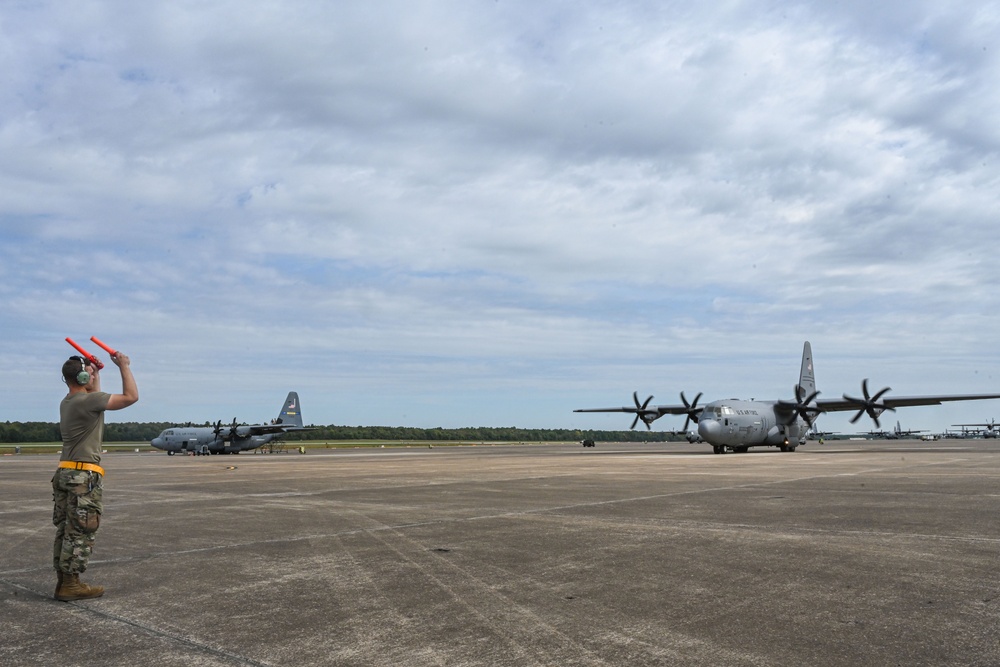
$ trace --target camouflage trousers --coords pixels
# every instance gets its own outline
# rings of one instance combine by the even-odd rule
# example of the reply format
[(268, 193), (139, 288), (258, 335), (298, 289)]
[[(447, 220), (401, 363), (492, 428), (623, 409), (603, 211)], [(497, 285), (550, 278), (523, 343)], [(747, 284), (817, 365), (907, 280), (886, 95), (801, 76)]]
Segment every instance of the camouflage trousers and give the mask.
[(99, 473), (90, 471), (59, 468), (52, 479), (54, 508), (53, 513), (53, 524), (57, 527), (53, 550), (53, 562), (55, 569), (67, 574), (78, 574), (85, 571), (92, 552), (103, 509), (102, 499), (103, 479)]

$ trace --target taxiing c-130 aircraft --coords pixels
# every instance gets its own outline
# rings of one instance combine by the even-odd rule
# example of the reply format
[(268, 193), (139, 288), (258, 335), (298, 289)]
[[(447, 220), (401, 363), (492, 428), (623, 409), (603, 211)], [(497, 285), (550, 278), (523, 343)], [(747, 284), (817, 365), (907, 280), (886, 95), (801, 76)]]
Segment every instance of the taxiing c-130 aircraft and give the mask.
[(208, 454), (237, 454), (241, 451), (255, 449), (277, 439), (286, 432), (312, 430), (303, 424), (297, 392), (290, 392), (287, 397), (276, 420), (269, 424), (237, 424), (235, 417), (232, 424), (223, 425), (220, 419), (214, 426), (192, 427), (176, 427), (164, 430), (150, 442), (152, 446), (165, 451), (170, 455), (180, 452), (199, 455)]
[(817, 417), (824, 412), (858, 411), (850, 420), (853, 424), (866, 413), (880, 427), (879, 416), (886, 410), (894, 411), (899, 407), (938, 405), (944, 402), (998, 399), (1000, 394), (941, 395), (906, 397), (885, 397), (890, 387), (885, 387), (873, 395), (869, 394), (867, 378), (862, 381), (863, 399), (845, 395), (841, 398), (821, 399), (816, 388), (811, 347), (806, 340), (803, 350), (799, 381), (794, 390), (795, 400), (718, 400), (698, 407), (701, 392), (689, 403), (682, 391), (680, 397), (683, 404), (651, 406), (652, 395), (640, 404), (637, 392), (633, 393), (634, 407), (579, 409), (573, 412), (621, 412), (635, 415), (631, 428), (635, 427), (641, 419), (649, 430), (653, 421), (665, 415), (686, 415), (684, 431), (692, 420), (699, 426), (697, 432), (701, 439), (712, 446), (714, 453), (743, 452), (754, 446), (777, 446), (783, 451), (795, 451), (796, 447), (803, 444)]

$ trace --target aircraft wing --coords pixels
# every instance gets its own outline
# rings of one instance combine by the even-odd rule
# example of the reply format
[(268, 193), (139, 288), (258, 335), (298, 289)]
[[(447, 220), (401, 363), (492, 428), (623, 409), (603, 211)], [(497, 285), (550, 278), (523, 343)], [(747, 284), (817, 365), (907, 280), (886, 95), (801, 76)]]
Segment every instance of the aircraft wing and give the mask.
[[(688, 420), (693, 420), (697, 422), (703, 408), (698, 407), (697, 403), (701, 396), (700, 392), (690, 404), (681, 391), (681, 398), (684, 403), (679, 405), (665, 405), (653, 406), (649, 405), (653, 397), (649, 396), (644, 402), (640, 403), (637, 392), (633, 392), (634, 407), (629, 406), (606, 408), (578, 409), (573, 412), (620, 412), (636, 415), (631, 427), (634, 428), (641, 419), (650, 430), (652, 422), (666, 414), (677, 415), (687, 415)], [(688, 422), (686, 419), (684, 429), (687, 429)]]
[(315, 430), (305, 427), (301, 427), (291, 424), (259, 424), (257, 425), (250, 425), (246, 427), (250, 435), (261, 435), (275, 433), (310, 430)]
[(264, 424), (262, 425), (251, 425), (247, 427), (250, 435), (260, 435), (284, 432), (287, 428), (279, 424)]
[(683, 405), (664, 405), (662, 406), (649, 406), (645, 408), (631, 406), (607, 408), (576, 409), (572, 412), (618, 412), (636, 414), (654, 413), (657, 418), (667, 414), (678, 415), (689, 413), (690, 407)]
[(254, 436), (259, 436), (268, 434), (285, 433), (299, 431), (315, 430), (314, 428), (298, 426), (294, 424), (284, 424), (277, 423), (273, 424), (233, 425), (217, 426), (214, 431), (216, 438), (220, 438), (224, 441), (229, 441), (234, 439), (241, 440)]
[[(907, 407), (937, 405), (947, 402), (1000, 399), (1000, 394), (965, 394), (963, 395), (940, 395), (901, 397), (886, 397), (877, 399), (873, 407), (891, 410), (901, 407)], [(865, 404), (863, 399), (851, 399), (845, 396), (841, 399), (815, 399), (816, 407), (825, 412), (831, 412), (857, 410), (865, 410)]]

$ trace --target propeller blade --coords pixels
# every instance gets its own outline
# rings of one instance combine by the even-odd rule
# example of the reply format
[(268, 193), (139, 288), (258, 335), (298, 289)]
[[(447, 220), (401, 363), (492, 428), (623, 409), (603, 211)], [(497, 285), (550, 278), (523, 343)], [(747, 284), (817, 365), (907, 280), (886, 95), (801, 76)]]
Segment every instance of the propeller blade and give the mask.
[(797, 404), (794, 409), (797, 415), (805, 421), (809, 427), (812, 427), (815, 419), (822, 411), (817, 407), (809, 406), (821, 392), (815, 390), (809, 395), (804, 397), (805, 389), (799, 385), (795, 385), (793, 390), (796, 395)]
[(873, 396), (869, 393), (868, 384), (868, 378), (862, 380), (862, 392), (865, 399), (855, 398), (844, 394), (843, 398), (848, 401), (855, 404), (860, 408), (858, 412), (849, 422), (854, 423), (865, 413), (874, 421), (876, 427), (880, 428), (879, 414), (887, 410), (895, 412), (895, 408), (887, 406), (879, 401), (887, 392), (891, 391), (891, 387), (885, 387), (880, 390)]
[(648, 397), (641, 405), (638, 398), (637, 391), (633, 391), (633, 399), (636, 406), (637, 410), (644, 411), (653, 398), (652, 394)]
[(646, 426), (647, 430), (651, 430), (650, 422), (646, 418), (648, 413), (647, 408), (654, 397), (651, 395), (641, 403), (639, 402), (637, 391), (633, 391), (633, 400), (636, 407), (635, 412), (636, 416), (630, 428), (633, 429), (637, 426), (640, 418)]
[(685, 432), (689, 424), (689, 420), (699, 424), (699, 416), (700, 412), (697, 407), (697, 403), (703, 394), (700, 392), (696, 395), (693, 401), (689, 403), (683, 391), (680, 392), (680, 397), (686, 409), (686, 413)]
[(872, 402), (876, 402), (883, 395), (887, 392), (891, 390), (891, 388), (887, 387), (886, 387), (881, 390), (874, 395), (871, 399)]

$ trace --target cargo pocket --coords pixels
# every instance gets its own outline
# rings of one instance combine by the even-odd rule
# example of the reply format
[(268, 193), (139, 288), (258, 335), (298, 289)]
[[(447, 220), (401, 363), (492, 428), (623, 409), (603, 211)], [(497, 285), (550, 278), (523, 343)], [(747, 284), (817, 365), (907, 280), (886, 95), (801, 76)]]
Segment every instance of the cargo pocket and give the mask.
[(84, 534), (92, 534), (97, 532), (100, 522), (101, 513), (95, 510), (82, 507), (78, 507), (75, 514), (75, 518), (79, 531)]

